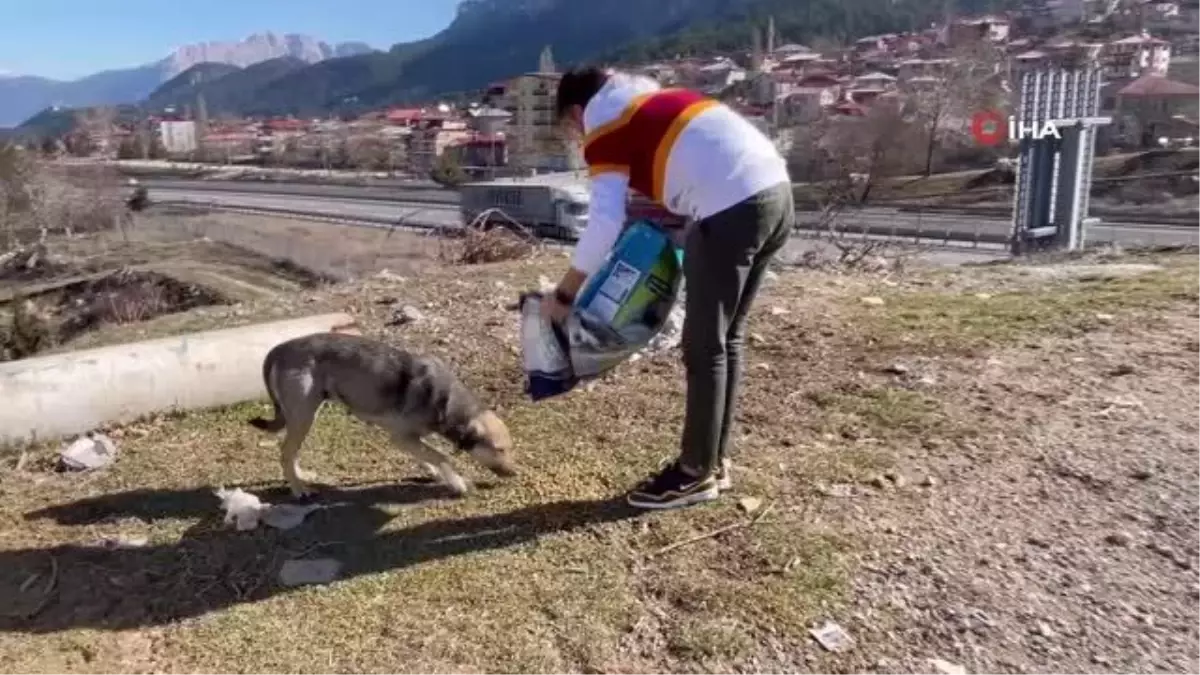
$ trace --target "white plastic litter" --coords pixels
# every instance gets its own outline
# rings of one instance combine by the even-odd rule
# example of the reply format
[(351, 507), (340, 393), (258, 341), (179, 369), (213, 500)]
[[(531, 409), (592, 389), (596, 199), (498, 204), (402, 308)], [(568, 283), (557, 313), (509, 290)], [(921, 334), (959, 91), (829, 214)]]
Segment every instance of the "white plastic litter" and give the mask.
[(237, 530), (246, 531), (255, 529), (263, 515), (264, 510), (270, 505), (261, 502), (257, 496), (246, 492), (240, 488), (230, 490), (220, 487), (214, 492), (221, 501), (221, 508), (225, 510), (224, 525), (235, 524)]
[(214, 492), (221, 501), (221, 507), (226, 512), (224, 520), (225, 525), (233, 523), (239, 531), (254, 530), (260, 522), (276, 529), (285, 530), (294, 528), (302, 524), (309, 514), (327, 506), (319, 504), (293, 504), (287, 503), (274, 505), (261, 501), (258, 497), (239, 488), (228, 490), (222, 487)]
[(828, 620), (821, 627), (808, 631), (822, 647), (831, 652), (842, 652), (851, 649), (855, 643), (854, 639), (837, 623)]
[(116, 457), (117, 451), (115, 443), (108, 437), (100, 433), (91, 432), (78, 438), (60, 451), (60, 461), (65, 468), (78, 471), (85, 471), (99, 469), (112, 463)]
[(655, 354), (671, 350), (681, 345), (685, 311), (685, 292), (681, 283), (681, 289), (674, 305), (665, 320), (659, 332), (652, 337), (643, 351), (651, 354)]

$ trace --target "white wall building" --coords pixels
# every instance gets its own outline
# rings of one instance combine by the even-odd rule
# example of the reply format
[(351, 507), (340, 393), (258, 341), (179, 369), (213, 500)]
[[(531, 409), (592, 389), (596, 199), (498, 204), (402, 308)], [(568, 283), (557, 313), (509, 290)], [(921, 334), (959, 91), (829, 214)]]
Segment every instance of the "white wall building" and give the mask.
[(197, 149), (197, 142), (196, 125), (194, 121), (161, 121), (159, 127), (160, 137), (164, 148), (168, 154), (181, 154), (193, 152)]

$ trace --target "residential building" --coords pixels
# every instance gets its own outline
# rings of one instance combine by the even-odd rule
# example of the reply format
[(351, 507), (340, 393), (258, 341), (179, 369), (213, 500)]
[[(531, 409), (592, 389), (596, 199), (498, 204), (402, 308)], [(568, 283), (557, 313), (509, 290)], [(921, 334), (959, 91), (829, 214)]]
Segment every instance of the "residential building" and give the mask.
[(468, 137), (455, 143), (447, 152), (453, 152), (457, 161), (468, 173), (479, 176), (484, 176), (498, 168), (508, 165), (508, 148), (504, 133), (472, 132)]
[(194, 152), (197, 148), (196, 126), (193, 120), (164, 120), (159, 123), (159, 134), (163, 147), (168, 154), (179, 155)]
[(988, 16), (959, 19), (950, 24), (947, 31), (948, 41), (951, 46), (957, 46), (973, 44), (981, 41), (999, 44), (1007, 42), (1010, 34), (1010, 23), (1005, 17)]
[(511, 79), (501, 87), (495, 85), (488, 90), (494, 104), (511, 114), (511, 118), (507, 125), (507, 144), (510, 164), (521, 169), (541, 172), (571, 170), (582, 168), (582, 157), (576, 143), (567, 143), (559, 131), (553, 106), (560, 74), (536, 72), (524, 74)]
[(897, 66), (897, 75), (900, 81), (908, 81), (918, 78), (935, 78), (941, 76), (953, 63), (952, 59), (941, 58), (921, 59), (902, 60)]
[(1147, 33), (1142, 33), (1108, 43), (1101, 52), (1101, 60), (1109, 77), (1138, 77), (1144, 74), (1166, 76), (1171, 62), (1171, 43), (1151, 36)]
[(427, 173), (435, 167), (439, 158), (445, 153), (447, 149), (470, 138), (472, 134), (465, 121), (440, 114), (424, 114), (416, 126), (411, 128), (407, 151), (407, 158), (409, 166), (414, 173), (420, 174)]
[(807, 123), (817, 120), (824, 114), (825, 110), (836, 103), (838, 99), (838, 93), (836, 87), (804, 86), (797, 86), (784, 95), (777, 101), (779, 121), (781, 126), (793, 126)]
[(689, 85), (708, 94), (718, 93), (733, 84), (746, 80), (747, 72), (731, 59), (724, 57), (719, 58), (699, 68), (695, 75), (695, 80)]
[(1181, 17), (1181, 8), (1179, 3), (1175, 2), (1152, 2), (1147, 4), (1146, 10), (1152, 19), (1162, 21), (1167, 21)]
[(507, 111), (493, 106), (479, 106), (468, 109), (467, 114), (470, 127), (477, 132), (492, 134), (504, 132), (514, 116)]
[(1165, 77), (1147, 73), (1126, 85), (1116, 92), (1116, 103), (1113, 117), (1116, 134), (1127, 141), (1146, 147), (1156, 146), (1160, 137), (1172, 138), (1176, 134), (1175, 129), (1195, 124), (1197, 112), (1197, 100), (1200, 95), (1200, 88), (1192, 84), (1170, 80)]

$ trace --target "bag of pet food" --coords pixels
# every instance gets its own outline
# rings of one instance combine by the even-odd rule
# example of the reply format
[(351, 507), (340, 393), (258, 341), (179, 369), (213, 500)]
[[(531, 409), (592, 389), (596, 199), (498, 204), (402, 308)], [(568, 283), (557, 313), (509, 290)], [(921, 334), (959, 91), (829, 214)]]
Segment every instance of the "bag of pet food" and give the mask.
[(648, 345), (668, 321), (677, 298), (682, 280), (682, 251), (673, 244), (668, 234), (650, 221), (642, 220), (633, 223), (623, 232), (601, 269), (586, 282), (566, 320), (560, 326), (546, 320), (540, 314), (541, 294), (528, 293), (521, 298), (521, 342), (527, 394), (535, 401), (566, 393), (580, 382), (599, 377)]

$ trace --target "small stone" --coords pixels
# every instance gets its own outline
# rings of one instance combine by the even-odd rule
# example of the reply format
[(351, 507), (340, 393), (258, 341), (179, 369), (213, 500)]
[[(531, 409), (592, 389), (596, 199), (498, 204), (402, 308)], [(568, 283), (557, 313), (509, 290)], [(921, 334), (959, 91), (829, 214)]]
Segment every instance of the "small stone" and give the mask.
[(776, 272), (768, 270), (764, 275), (764, 279), (767, 281), (773, 281), (777, 280), (779, 276)]
[(762, 505), (762, 500), (756, 497), (748, 496), (739, 500), (737, 504), (739, 509), (745, 513), (752, 514), (759, 510)]
[(868, 482), (871, 486), (881, 490), (886, 490), (892, 487), (891, 482), (887, 480), (886, 476), (879, 474), (872, 477)]
[(308, 559), (288, 560), (283, 563), (279, 573), (280, 582), (285, 586), (293, 586), (313, 584), (326, 584), (336, 579), (341, 569), (341, 563), (335, 559), (325, 558), (318, 559)]
[(1052, 628), (1045, 622), (1038, 621), (1031, 629), (1031, 632), (1036, 635), (1046, 638), (1052, 638), (1055, 634)]
[(928, 488), (936, 487), (937, 483), (937, 479), (933, 476), (925, 476), (921, 481), (920, 486)]
[(1134, 480), (1145, 481), (1153, 477), (1153, 471), (1147, 467), (1140, 467), (1133, 470), (1130, 475)]
[(790, 310), (782, 307), (775, 306), (770, 308), (770, 312), (772, 316), (782, 316), (790, 314)]
[(424, 314), (418, 309), (411, 305), (404, 305), (395, 311), (391, 319), (387, 324), (389, 326), (396, 326), (405, 325), (418, 322), (424, 320)]
[(1094, 313), (1094, 318), (1098, 321), (1106, 323), (1109, 323), (1115, 320), (1115, 316), (1113, 314), (1105, 313)]
[(1122, 547), (1127, 547), (1131, 545), (1133, 541), (1133, 537), (1129, 533), (1121, 531), (1109, 533), (1104, 539), (1105, 543), (1115, 546)]
[(845, 651), (853, 647), (854, 639), (839, 625), (831, 621), (827, 622), (819, 628), (810, 630), (810, 633), (819, 644), (828, 651), (837, 653)]
[(761, 334), (755, 333), (750, 333), (749, 338), (750, 343), (756, 345), (762, 345), (766, 343), (765, 338)]
[(955, 663), (941, 659), (934, 658), (928, 660), (930, 668), (933, 672), (942, 675), (966, 675), (966, 671), (965, 667)]
[(885, 476), (896, 488), (901, 489), (905, 488), (908, 484), (908, 480), (906, 476), (897, 472), (886, 472)]
[(1150, 550), (1164, 557), (1173, 559), (1175, 556), (1175, 551), (1171, 548), (1165, 545), (1154, 542), (1147, 545)]
[(987, 300), (993, 298), (992, 294), (986, 293), (975, 293), (974, 297), (981, 300)]
[(820, 488), (823, 495), (838, 498), (848, 498), (853, 496), (853, 487), (852, 485), (841, 483), (843, 484), (835, 484)]
[(910, 369), (907, 365), (900, 363), (893, 363), (883, 369), (885, 373), (897, 375), (904, 375), (909, 373)]
[(1131, 364), (1126, 363), (1124, 364), (1120, 364), (1109, 371), (1108, 375), (1112, 377), (1119, 377), (1134, 374), (1136, 371), (1135, 367)]
[(396, 274), (387, 269), (384, 269), (375, 274), (375, 279), (397, 283), (401, 283), (408, 280), (404, 277)]
[(883, 299), (879, 297), (873, 296), (869, 296), (860, 298), (860, 303), (867, 306), (883, 306), (885, 303)]

